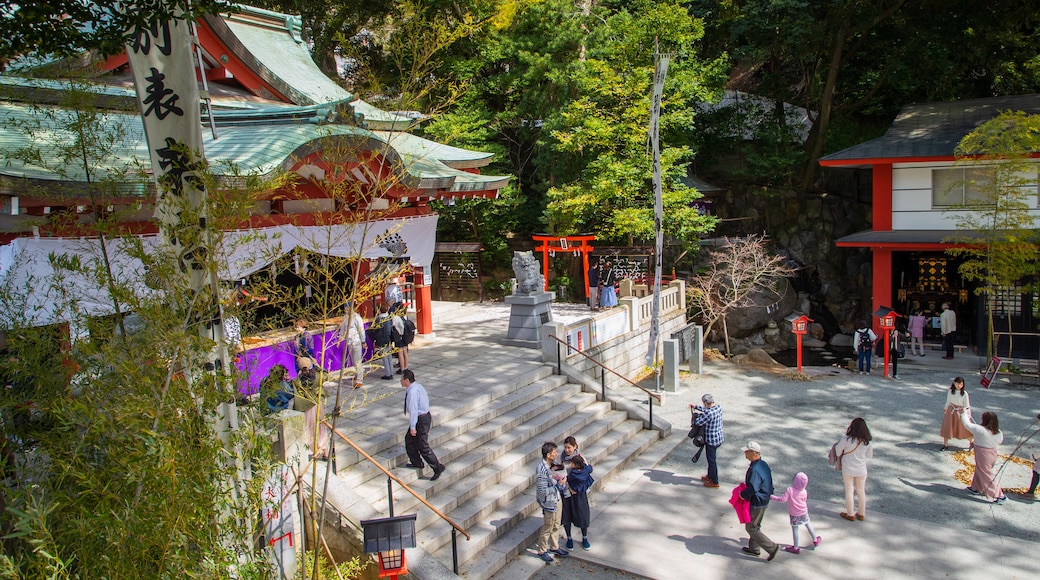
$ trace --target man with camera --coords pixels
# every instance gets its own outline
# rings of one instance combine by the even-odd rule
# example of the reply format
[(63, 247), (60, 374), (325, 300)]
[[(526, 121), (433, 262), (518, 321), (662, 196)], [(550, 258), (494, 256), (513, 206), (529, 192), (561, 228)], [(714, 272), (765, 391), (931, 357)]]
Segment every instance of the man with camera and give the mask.
[(717, 449), (724, 442), (723, 421), (723, 412), (722, 407), (716, 404), (711, 394), (704, 394), (701, 399), (702, 405), (695, 406), (691, 404), (691, 410), (693, 414), (693, 425), (705, 427), (704, 439), (708, 468), (708, 474), (701, 477), (705, 487), (718, 488), (719, 484), (717, 461)]

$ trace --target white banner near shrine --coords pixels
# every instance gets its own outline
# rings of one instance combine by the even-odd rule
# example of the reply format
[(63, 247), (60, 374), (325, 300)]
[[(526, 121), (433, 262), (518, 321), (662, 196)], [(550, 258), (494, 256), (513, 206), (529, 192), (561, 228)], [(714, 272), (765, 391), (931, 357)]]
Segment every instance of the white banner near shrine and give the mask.
[[(162, 227), (180, 223), (184, 199), (189, 207), (201, 210), (205, 207), (206, 193), (203, 181), (195, 175), (204, 157), (199, 93), (189, 23), (183, 20), (175, 20), (164, 23), (156, 23), (138, 32), (126, 49), (133, 74), (138, 103), (148, 145), (152, 167), (157, 184), (156, 217)], [(181, 240), (174, 238), (169, 241), (176, 247)]]

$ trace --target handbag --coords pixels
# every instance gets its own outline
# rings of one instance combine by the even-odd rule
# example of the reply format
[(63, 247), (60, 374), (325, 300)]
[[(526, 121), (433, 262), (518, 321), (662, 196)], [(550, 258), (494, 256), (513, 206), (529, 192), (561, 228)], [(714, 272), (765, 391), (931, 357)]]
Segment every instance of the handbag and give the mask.
[[(837, 442), (835, 442), (829, 450), (827, 457), (827, 462), (829, 466), (834, 466), (838, 463), (839, 459), (837, 454), (836, 449)], [(840, 470), (840, 466), (836, 468)]]
[(845, 454), (853, 452), (859, 447), (861, 443), (857, 441), (857, 445), (851, 450), (842, 452), (840, 455), (837, 454), (836, 449), (837, 442), (835, 442), (830, 449), (828, 455), (828, 464), (834, 467), (838, 471), (842, 471), (842, 459)]

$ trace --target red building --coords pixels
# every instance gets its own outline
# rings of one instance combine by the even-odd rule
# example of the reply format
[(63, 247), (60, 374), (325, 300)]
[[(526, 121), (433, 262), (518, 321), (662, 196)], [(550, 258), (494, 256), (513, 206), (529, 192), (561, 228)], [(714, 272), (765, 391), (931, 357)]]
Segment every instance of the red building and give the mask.
[[(243, 6), (238, 14), (204, 17), (196, 23), (201, 56), (198, 66), (206, 137), (203, 145), (206, 157), (217, 176), (233, 182), (236, 170), (266, 176), (285, 171), (296, 178), (292, 187), (264, 191), (245, 220), (229, 229), (228, 239), (242, 239), (250, 232), (277, 232), (262, 249), (249, 244), (228, 249), (221, 278), (228, 281), (244, 280), (270, 264), (257, 255), (284, 255), (299, 247), (334, 256), (360, 255), (363, 274), (385, 261), (408, 261), (415, 274), (415, 304), (420, 332), (431, 332), (429, 284), (438, 220), (428, 201), (497, 196), (509, 177), (480, 175), (480, 169), (491, 161), (491, 155), (436, 143), (406, 132), (417, 124), (413, 117), (386, 112), (352, 95), (316, 67), (302, 38), (300, 18)], [(9, 159), (0, 171), (0, 275), (16, 278), (47, 273), (46, 254), (56, 251), (74, 252), (81, 235), (90, 235), (89, 225), (98, 216), (119, 213), (122, 229), (147, 239), (158, 231), (153, 217), (155, 193), (150, 177), (149, 157), (125, 54), (107, 59), (90, 90), (100, 94), (101, 107), (111, 107), (97, 118), (105, 130), (126, 131), (127, 139), (113, 141), (110, 166), (91, 167), (89, 174), (81, 165), (65, 164), (46, 142), (62, 140), (71, 111), (63, 106), (69, 84), (17, 76), (17, 62), (0, 80), (5, 98), (0, 99), (0, 145), (8, 152), (35, 145), (43, 154), (37, 162)], [(87, 194), (87, 183), (118, 176), (120, 185), (104, 192), (102, 199)], [(41, 324), (60, 321), (63, 314), (49, 310), (42, 296), (34, 320)], [(45, 128), (31, 136), (13, 126), (35, 123)], [(48, 190), (74, 191), (79, 183), (85, 194), (48, 195)], [(91, 306), (97, 314), (107, 314), (104, 300)], [(144, 175), (131, 175), (124, 170), (131, 166), (144, 168)], [(358, 223), (358, 216), (378, 215), (378, 219)], [(133, 275), (134, 264), (126, 264), (126, 275)]]
[[(944, 302), (950, 303), (958, 318), (957, 344), (977, 346), (985, 337), (985, 297), (975, 295), (977, 285), (958, 274), (959, 260), (945, 253), (955, 239), (962, 240), (971, 233), (957, 230), (956, 222), (965, 210), (956, 207), (981, 195), (965, 183), (971, 176), (972, 167), (955, 163), (954, 149), (965, 135), (1003, 111), (1023, 111), (1029, 114), (1040, 114), (1040, 94), (905, 106), (884, 136), (823, 157), (819, 162), (826, 168), (857, 171), (872, 184), (872, 229), (837, 239), (838, 247), (869, 248), (873, 257), (871, 311), (886, 305), (905, 315), (919, 309), (927, 316), (938, 317)], [(1035, 333), (1040, 324), (1040, 298), (1018, 286), (1003, 289), (997, 296), (990, 297), (998, 332), (1008, 328)], [(1015, 341), (1015, 350), (1029, 351), (1034, 358), (1040, 346), (1035, 338)], [(1040, 218), (1036, 181), (1027, 194), (1035, 215)], [(930, 337), (938, 338), (938, 328), (930, 330)]]

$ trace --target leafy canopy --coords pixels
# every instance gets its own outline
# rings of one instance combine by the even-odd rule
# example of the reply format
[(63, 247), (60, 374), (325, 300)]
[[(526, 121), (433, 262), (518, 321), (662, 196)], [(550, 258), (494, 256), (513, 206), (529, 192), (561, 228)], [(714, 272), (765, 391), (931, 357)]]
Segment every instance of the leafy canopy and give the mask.
[(116, 54), (122, 51), (135, 30), (145, 29), (155, 24), (178, 18), (183, 18), (229, 10), (231, 3), (227, 0), (135, 0), (131, 2), (116, 0), (31, 0), (19, 2), (5, 2), (0, 5), (0, 60), (29, 55), (46, 55), (69, 56), (84, 50), (94, 49), (106, 55)]

